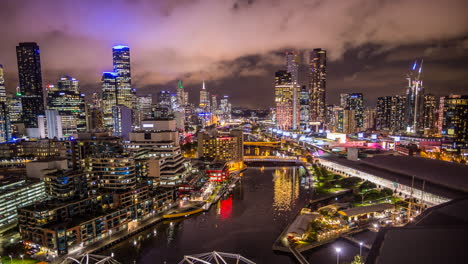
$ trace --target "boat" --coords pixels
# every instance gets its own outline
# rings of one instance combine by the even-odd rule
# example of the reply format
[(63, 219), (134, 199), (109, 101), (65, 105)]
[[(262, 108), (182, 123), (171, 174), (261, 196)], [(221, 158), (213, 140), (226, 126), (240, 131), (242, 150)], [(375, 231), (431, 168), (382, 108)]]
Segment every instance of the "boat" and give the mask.
[(185, 217), (196, 214), (203, 211), (203, 208), (199, 207), (191, 206), (193, 207), (189, 207), (181, 211), (176, 211), (172, 213), (163, 215), (164, 220), (165, 219), (172, 218), (176, 218)]

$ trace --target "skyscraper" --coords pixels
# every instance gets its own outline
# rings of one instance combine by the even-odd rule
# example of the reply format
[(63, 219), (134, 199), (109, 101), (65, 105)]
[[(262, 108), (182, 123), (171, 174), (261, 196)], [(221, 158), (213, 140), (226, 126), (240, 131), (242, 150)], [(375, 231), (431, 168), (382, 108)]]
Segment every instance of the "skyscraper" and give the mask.
[(20, 43), (16, 48), (20, 89), (22, 95), (21, 97), (23, 110), (22, 119), (26, 128), (38, 128), (38, 123), (37, 116), (45, 114), (44, 109), (44, 105), (42, 81), (40, 55), (39, 46), (33, 42), (28, 42), (24, 43)]
[(291, 79), (292, 83), (297, 84), (298, 84), (299, 74), (299, 59), (300, 55), (298, 51), (289, 51), (287, 52), (286, 53), (286, 64), (287, 72), (291, 74)]
[(6, 102), (6, 92), (4, 80), (4, 73), (3, 66), (4, 65), (0, 64), (0, 102)]
[(468, 146), (468, 95), (449, 95), (441, 98), (440, 105), (440, 109), (439, 114), (441, 114), (441, 133), (442, 137), (451, 139), (455, 142), (455, 146)]
[(405, 129), (405, 111), (406, 99), (404, 96), (400, 96), (391, 96), (379, 97), (377, 102), (376, 117), (376, 130), (383, 130), (395, 132)]
[(354, 110), (356, 123), (356, 129), (359, 129), (358, 130), (363, 127), (364, 117), (364, 112), (363, 97), (362, 93), (352, 93), (348, 94), (341, 94), (341, 106), (346, 110)]
[(425, 96), (424, 94), (424, 102), (423, 106), (424, 112), (423, 110), (424, 116), (424, 126), (423, 126), (425, 134), (432, 134), (436, 132), (437, 111), (438, 109), (437, 101), (435, 96), (430, 94), (426, 94)]
[(206, 90), (205, 83), (203, 80), (202, 89), (200, 92), (200, 100), (199, 107), (205, 111), (209, 111), (210, 109), (210, 99), (209, 92)]
[(185, 91), (181, 80), (178, 80), (177, 90), (177, 94), (178, 102), (179, 106), (183, 107), (187, 105), (188, 105), (188, 92)]
[(276, 115), (276, 119), (277, 127), (282, 130), (298, 129), (300, 122), (300, 104), (299, 100), (300, 92), (300, 87), (296, 84), (291, 83), (291, 74), (285, 71), (278, 71), (275, 75), (275, 93)]
[(376, 109), (374, 108), (366, 108), (364, 111), (364, 117), (363, 130), (375, 130), (376, 124)]
[(225, 95), (220, 101), (220, 110), (223, 119), (229, 121), (231, 118), (231, 103), (229, 103), (229, 96)]
[(315, 49), (310, 52), (310, 60), (309, 64), (310, 68), (310, 91), (311, 95), (310, 104), (311, 104), (310, 111), (310, 118), (312, 122), (319, 122), (323, 123), (325, 120), (326, 84), (326, 51), (321, 49)]
[(300, 89), (299, 101), (300, 107), (300, 125), (301, 129), (307, 129), (309, 126), (310, 103), (309, 101), (310, 99), (310, 95), (307, 86), (303, 85)]
[(118, 74), (114, 72), (104, 72), (102, 76), (102, 99), (103, 117), (103, 121), (104, 127), (108, 130), (112, 130), (113, 126), (113, 110), (112, 112), (113, 107), (117, 105), (117, 78)]
[(47, 91), (47, 108), (50, 110), (56, 110), (61, 119), (61, 126), (64, 136), (70, 136), (77, 133), (86, 131), (86, 118), (84, 94), (81, 94), (79, 90), (79, 81), (76, 79), (69, 76), (63, 76), (58, 81), (56, 86), (51, 86)]
[(211, 95), (211, 112), (214, 113), (218, 110), (218, 96), (216, 95)]
[(409, 132), (416, 133), (422, 130), (424, 125), (424, 91), (421, 73), (422, 73), (422, 60), (419, 66), (416, 60), (408, 73), (407, 77), (408, 85), (406, 93), (406, 100), (405, 115), (407, 130)]
[(124, 105), (132, 110), (134, 108), (135, 92), (131, 85), (131, 74), (130, 53), (129, 46), (117, 45), (112, 48), (113, 54), (113, 67), (114, 71), (117, 75), (116, 77), (117, 99), (117, 105)]

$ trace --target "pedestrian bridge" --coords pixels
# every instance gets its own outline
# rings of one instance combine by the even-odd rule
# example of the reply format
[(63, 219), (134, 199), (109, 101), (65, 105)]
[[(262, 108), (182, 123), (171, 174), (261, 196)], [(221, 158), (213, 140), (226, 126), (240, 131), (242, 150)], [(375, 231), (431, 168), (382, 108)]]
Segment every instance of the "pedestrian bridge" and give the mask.
[(259, 142), (251, 141), (247, 141), (242, 143), (244, 144), (242, 145), (247, 146), (264, 147), (271, 147), (276, 148), (281, 147), (281, 142), (277, 141), (267, 142)]
[(284, 163), (282, 162), (295, 163), (305, 163), (307, 162), (305, 158), (289, 156), (280, 157), (276, 156), (244, 156), (244, 162), (279, 162)]

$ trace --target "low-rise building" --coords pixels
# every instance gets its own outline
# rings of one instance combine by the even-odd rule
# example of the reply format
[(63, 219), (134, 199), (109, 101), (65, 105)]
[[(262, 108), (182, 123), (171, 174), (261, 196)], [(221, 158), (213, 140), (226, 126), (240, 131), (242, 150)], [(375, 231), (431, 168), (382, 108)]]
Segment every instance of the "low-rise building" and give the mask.
[(229, 135), (222, 135), (215, 132), (210, 133), (208, 132), (201, 132), (197, 134), (198, 140), (198, 158), (202, 158), (222, 162), (239, 161), (243, 161), (243, 135), (242, 131), (231, 131)]

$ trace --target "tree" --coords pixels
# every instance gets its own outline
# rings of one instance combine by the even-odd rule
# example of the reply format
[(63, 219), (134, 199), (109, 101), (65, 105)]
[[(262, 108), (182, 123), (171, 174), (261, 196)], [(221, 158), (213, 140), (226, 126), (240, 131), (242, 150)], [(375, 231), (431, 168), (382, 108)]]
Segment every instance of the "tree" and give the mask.
[(349, 264), (364, 264), (364, 261), (363, 261), (361, 256), (357, 255), (353, 258), (355, 259)]

